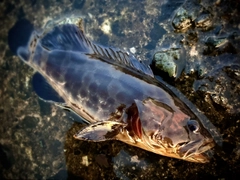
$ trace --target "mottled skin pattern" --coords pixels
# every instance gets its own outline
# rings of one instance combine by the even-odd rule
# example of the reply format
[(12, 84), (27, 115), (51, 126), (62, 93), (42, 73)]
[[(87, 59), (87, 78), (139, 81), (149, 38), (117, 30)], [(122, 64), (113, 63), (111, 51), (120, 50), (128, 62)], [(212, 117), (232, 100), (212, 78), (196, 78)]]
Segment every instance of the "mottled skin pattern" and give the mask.
[(95, 141), (100, 141), (110, 139), (117, 139), (132, 145), (163, 155), (182, 159), (194, 162), (207, 162), (209, 158), (204, 152), (213, 147), (214, 143), (212, 138), (202, 125), (200, 121), (191, 110), (168, 89), (155, 80), (151, 71), (148, 67), (138, 61), (132, 56), (119, 50), (112, 48), (106, 48), (97, 45), (88, 40), (80, 29), (74, 25), (67, 24), (56, 26), (52, 31), (43, 33), (41, 36), (33, 34), (29, 43), (29, 47), (20, 47), (17, 54), (28, 64), (38, 71), (65, 101), (65, 105), (75, 112), (91, 124), (76, 135), (75, 137), (79, 139)]
[[(54, 88), (64, 98), (66, 102), (70, 101), (69, 105), (77, 112), (81, 108), (85, 110), (88, 114), (91, 114), (91, 118), (86, 119), (92, 123), (101, 120), (107, 120), (111, 114), (115, 112), (118, 107), (123, 104), (127, 107), (134, 103), (134, 99), (143, 100), (149, 97), (158, 100), (171, 106), (173, 105), (173, 101), (170, 95), (160, 88), (149, 82), (143, 81), (142, 78), (134, 77), (131, 69), (129, 70), (125, 67), (119, 67), (119, 65), (110, 64), (103, 60), (99, 60), (99, 57), (93, 54), (94, 52), (90, 49), (82, 48), (80, 53), (78, 44), (71, 44), (71, 51), (65, 51), (63, 46), (58, 46), (52, 51), (47, 51), (52, 47), (44, 41), (48, 38), (48, 36), (36, 44), (36, 50), (33, 57), (30, 60), (30, 64), (50, 81), (54, 82)], [(56, 36), (53, 32), (51, 36)], [(31, 49), (35, 49), (34, 44)], [(62, 30), (67, 32), (65, 29)]]

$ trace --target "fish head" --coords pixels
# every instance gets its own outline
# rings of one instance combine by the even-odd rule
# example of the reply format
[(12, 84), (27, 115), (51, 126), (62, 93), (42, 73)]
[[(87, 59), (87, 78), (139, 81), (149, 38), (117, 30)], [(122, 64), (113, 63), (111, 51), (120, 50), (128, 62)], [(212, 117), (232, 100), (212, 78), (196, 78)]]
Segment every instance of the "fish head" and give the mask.
[(180, 159), (192, 162), (204, 163), (209, 162), (211, 156), (211, 152), (210, 150), (215, 144), (214, 140), (208, 131), (204, 127), (198, 119), (194, 119), (179, 109), (173, 108), (165, 104), (151, 99), (144, 101), (136, 100), (131, 106), (127, 108), (121, 117), (122, 121), (117, 121), (113, 119), (105, 121), (100, 121), (90, 124), (73, 136), (77, 139), (98, 142), (108, 140), (119, 140), (126, 143), (161, 155)]
[(149, 99), (143, 102), (141, 101), (135, 100), (136, 107), (138, 112), (131, 118), (131, 130), (133, 131), (135, 139), (137, 140), (134, 145), (149, 151), (166, 156), (185, 160), (187, 161), (204, 163), (209, 161), (211, 156), (211, 151), (209, 151), (215, 144), (213, 138), (198, 119), (192, 119), (190, 116), (179, 109), (174, 109), (167, 105), (153, 100)]

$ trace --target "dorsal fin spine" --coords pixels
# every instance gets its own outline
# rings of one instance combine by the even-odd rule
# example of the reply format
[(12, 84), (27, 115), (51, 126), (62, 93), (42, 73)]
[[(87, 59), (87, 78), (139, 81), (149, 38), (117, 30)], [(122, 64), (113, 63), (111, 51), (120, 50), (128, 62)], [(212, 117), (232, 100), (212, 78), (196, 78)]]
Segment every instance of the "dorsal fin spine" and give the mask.
[(99, 51), (98, 45), (93, 44), (96, 52), (98, 52), (96, 53), (101, 55), (102, 56), (104, 55), (100, 53), (102, 52)]
[(127, 53), (125, 53), (121, 52), (122, 57), (120, 58), (125, 62), (123, 63), (127, 63), (127, 59), (125, 58), (128, 58), (127, 55), (128, 57)]
[(100, 46), (98, 46), (98, 48), (100, 53), (103, 57), (107, 57), (105, 53), (104, 52), (103, 48)]
[(118, 51), (119, 59), (121, 63), (122, 61), (123, 58), (122, 57), (122, 52), (120, 51)]
[(105, 49), (101, 48), (103, 52), (103, 53), (106, 57), (110, 58), (112, 57), (108, 56), (107, 49)]
[(116, 52), (116, 53), (118, 57), (117, 58), (120, 63), (121, 63), (121, 57), (119, 53), (119, 51)]
[(109, 58), (112, 58), (110, 54), (109, 53), (108, 49), (106, 49), (106, 52)]
[(109, 48), (109, 49), (111, 52), (110, 56), (114, 58), (112, 59), (117, 59), (116, 54), (116, 52), (115, 54), (112, 48)]

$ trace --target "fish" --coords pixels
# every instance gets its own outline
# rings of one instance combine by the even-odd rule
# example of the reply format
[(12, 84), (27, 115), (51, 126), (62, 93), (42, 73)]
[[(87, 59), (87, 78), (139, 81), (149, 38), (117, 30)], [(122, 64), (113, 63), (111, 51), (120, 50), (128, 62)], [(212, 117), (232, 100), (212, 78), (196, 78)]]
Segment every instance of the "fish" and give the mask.
[(85, 121), (87, 125), (74, 135), (74, 139), (87, 141), (98, 142), (109, 140), (118, 140), (154, 153), (165, 156), (198, 163), (205, 163), (210, 161), (213, 147), (221, 144), (221, 138), (215, 126), (189, 101), (178, 91), (154, 75), (149, 65), (137, 59), (130, 53), (114, 47), (107, 47), (96, 43), (92, 41), (86, 36), (82, 25), (67, 22), (52, 24), (50, 28), (46, 28), (41, 31), (36, 31), (30, 23), (25, 21), (13, 27), (9, 32), (8, 42), (11, 50), (22, 60), (36, 71), (32, 78), (33, 88), (38, 96), (44, 100), (69, 110), (75, 113)]

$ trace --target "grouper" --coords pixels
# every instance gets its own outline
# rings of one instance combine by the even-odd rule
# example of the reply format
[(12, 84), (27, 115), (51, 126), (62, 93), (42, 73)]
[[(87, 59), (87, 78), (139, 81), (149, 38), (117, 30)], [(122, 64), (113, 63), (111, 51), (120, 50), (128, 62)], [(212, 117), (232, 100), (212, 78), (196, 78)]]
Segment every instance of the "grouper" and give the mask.
[(41, 31), (32, 30), (33, 26), (19, 23), (9, 31), (9, 45), (11, 50), (28, 65), (35, 69), (36, 72), (33, 77), (33, 87), (40, 98), (72, 111), (83, 119), (88, 125), (75, 134), (74, 138), (81, 140), (98, 142), (108, 140), (119, 140), (123, 142), (146, 150), (161, 155), (180, 159), (188, 161), (202, 163), (209, 162), (212, 153), (209, 153), (214, 146), (218, 143), (216, 139), (219, 135), (214, 126), (202, 113), (179, 92), (154, 75), (149, 65), (136, 59), (131, 53), (112, 47), (106, 47), (98, 44), (92, 41), (86, 36), (82, 27), (72, 23), (55, 24)]

